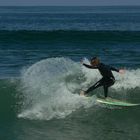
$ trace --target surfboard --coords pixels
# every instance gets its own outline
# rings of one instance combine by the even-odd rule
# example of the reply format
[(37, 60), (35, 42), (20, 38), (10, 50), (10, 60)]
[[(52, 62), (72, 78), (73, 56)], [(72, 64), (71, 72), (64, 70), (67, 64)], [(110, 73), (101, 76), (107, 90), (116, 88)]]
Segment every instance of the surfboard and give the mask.
[(140, 105), (140, 104), (132, 103), (122, 101), (113, 99), (112, 98), (106, 99), (97, 98), (97, 100), (96, 101), (100, 103), (105, 104), (116, 106), (136, 106)]

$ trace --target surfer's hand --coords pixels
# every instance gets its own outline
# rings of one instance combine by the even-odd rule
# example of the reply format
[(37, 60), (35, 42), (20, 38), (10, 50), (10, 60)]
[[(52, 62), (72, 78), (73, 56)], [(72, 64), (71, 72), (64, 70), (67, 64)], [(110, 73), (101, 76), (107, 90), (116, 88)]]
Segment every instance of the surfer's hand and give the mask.
[(119, 72), (120, 74), (124, 74), (125, 72), (125, 70), (124, 69), (120, 69)]
[(82, 59), (81, 62), (82, 66), (84, 63)]

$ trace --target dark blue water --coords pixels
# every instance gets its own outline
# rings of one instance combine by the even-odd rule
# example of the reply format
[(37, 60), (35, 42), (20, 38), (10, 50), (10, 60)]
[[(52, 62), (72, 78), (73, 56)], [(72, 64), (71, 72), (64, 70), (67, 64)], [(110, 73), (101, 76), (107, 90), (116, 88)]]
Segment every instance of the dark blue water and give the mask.
[(109, 96), (125, 101), (136, 103), (140, 102), (140, 81), (139, 77), (140, 73), (140, 6), (120, 7), (0, 7), (0, 95), (0, 139), (7, 140), (56, 140), (89, 140), (91, 139), (102, 140), (106, 139), (117, 140), (115, 139), (124, 140), (132, 139), (139, 140), (139, 132), (140, 128), (139, 121), (140, 114), (139, 107), (125, 108), (120, 108), (98, 104), (95, 97), (103, 96), (103, 92), (102, 88), (95, 91), (95, 96), (89, 100), (80, 97), (76, 94), (71, 94), (75, 91), (87, 88), (94, 83), (101, 77), (98, 71), (91, 71), (79, 65), (82, 58), (86, 64), (92, 56), (98, 56), (102, 62), (109, 64), (117, 68), (125, 68), (126, 72), (123, 76), (115, 72), (116, 82), (109, 90)]
[(139, 24), (140, 20), (139, 17), (140, 11), (138, 6), (132, 7), (125, 7), (121, 6), (123, 7), (1, 7), (0, 10), (0, 17), (1, 21), (0, 25), (0, 29), (7, 30), (46, 30), (91, 30), (123, 30), (136, 31), (140, 30), (140, 26)]

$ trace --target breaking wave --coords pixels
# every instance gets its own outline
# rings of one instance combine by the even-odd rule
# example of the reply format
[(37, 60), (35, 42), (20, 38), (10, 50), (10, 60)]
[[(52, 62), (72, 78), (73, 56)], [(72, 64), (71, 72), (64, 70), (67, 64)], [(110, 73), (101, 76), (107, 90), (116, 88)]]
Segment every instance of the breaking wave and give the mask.
[[(75, 62), (68, 58), (50, 58), (38, 62), (34, 64), (22, 72), (20, 88), (23, 94), (23, 103), (21, 111), (18, 115), (19, 118), (37, 119), (44, 120), (49, 120), (53, 118), (63, 118), (70, 114), (74, 111), (82, 107), (86, 108), (92, 106), (96, 104), (96, 95), (92, 96), (92, 98), (88, 99), (86, 97), (82, 97), (78, 95), (81, 89), (84, 90), (101, 78), (100, 74), (99, 74), (98, 70), (91, 70), (84, 67), (79, 62)], [(126, 90), (138, 88), (140, 87), (140, 78), (138, 78), (140, 74), (140, 69), (134, 70), (126, 70), (126, 74), (122, 75), (115, 73), (114, 74), (116, 78), (116, 82), (111, 88), (111, 90), (116, 92), (118, 95), (120, 90)], [(84, 59), (85, 63), (89, 63), (88, 59)], [(95, 93), (100, 93), (100, 90), (96, 90)]]

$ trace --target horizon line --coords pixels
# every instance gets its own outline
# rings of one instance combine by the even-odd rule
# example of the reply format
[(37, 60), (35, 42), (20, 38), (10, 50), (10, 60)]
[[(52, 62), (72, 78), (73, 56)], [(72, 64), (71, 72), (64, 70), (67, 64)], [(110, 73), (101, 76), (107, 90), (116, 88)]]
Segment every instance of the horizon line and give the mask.
[(125, 6), (123, 7), (127, 6), (125, 7), (130, 6), (134, 6), (139, 7), (140, 5), (131, 5), (127, 4), (129, 5), (0, 5), (0, 7), (25, 7), (23, 6), (31, 7), (29, 6), (36, 7), (54, 7), (52, 6), (57, 7), (112, 7), (115, 6), (113, 7), (120, 6)]

